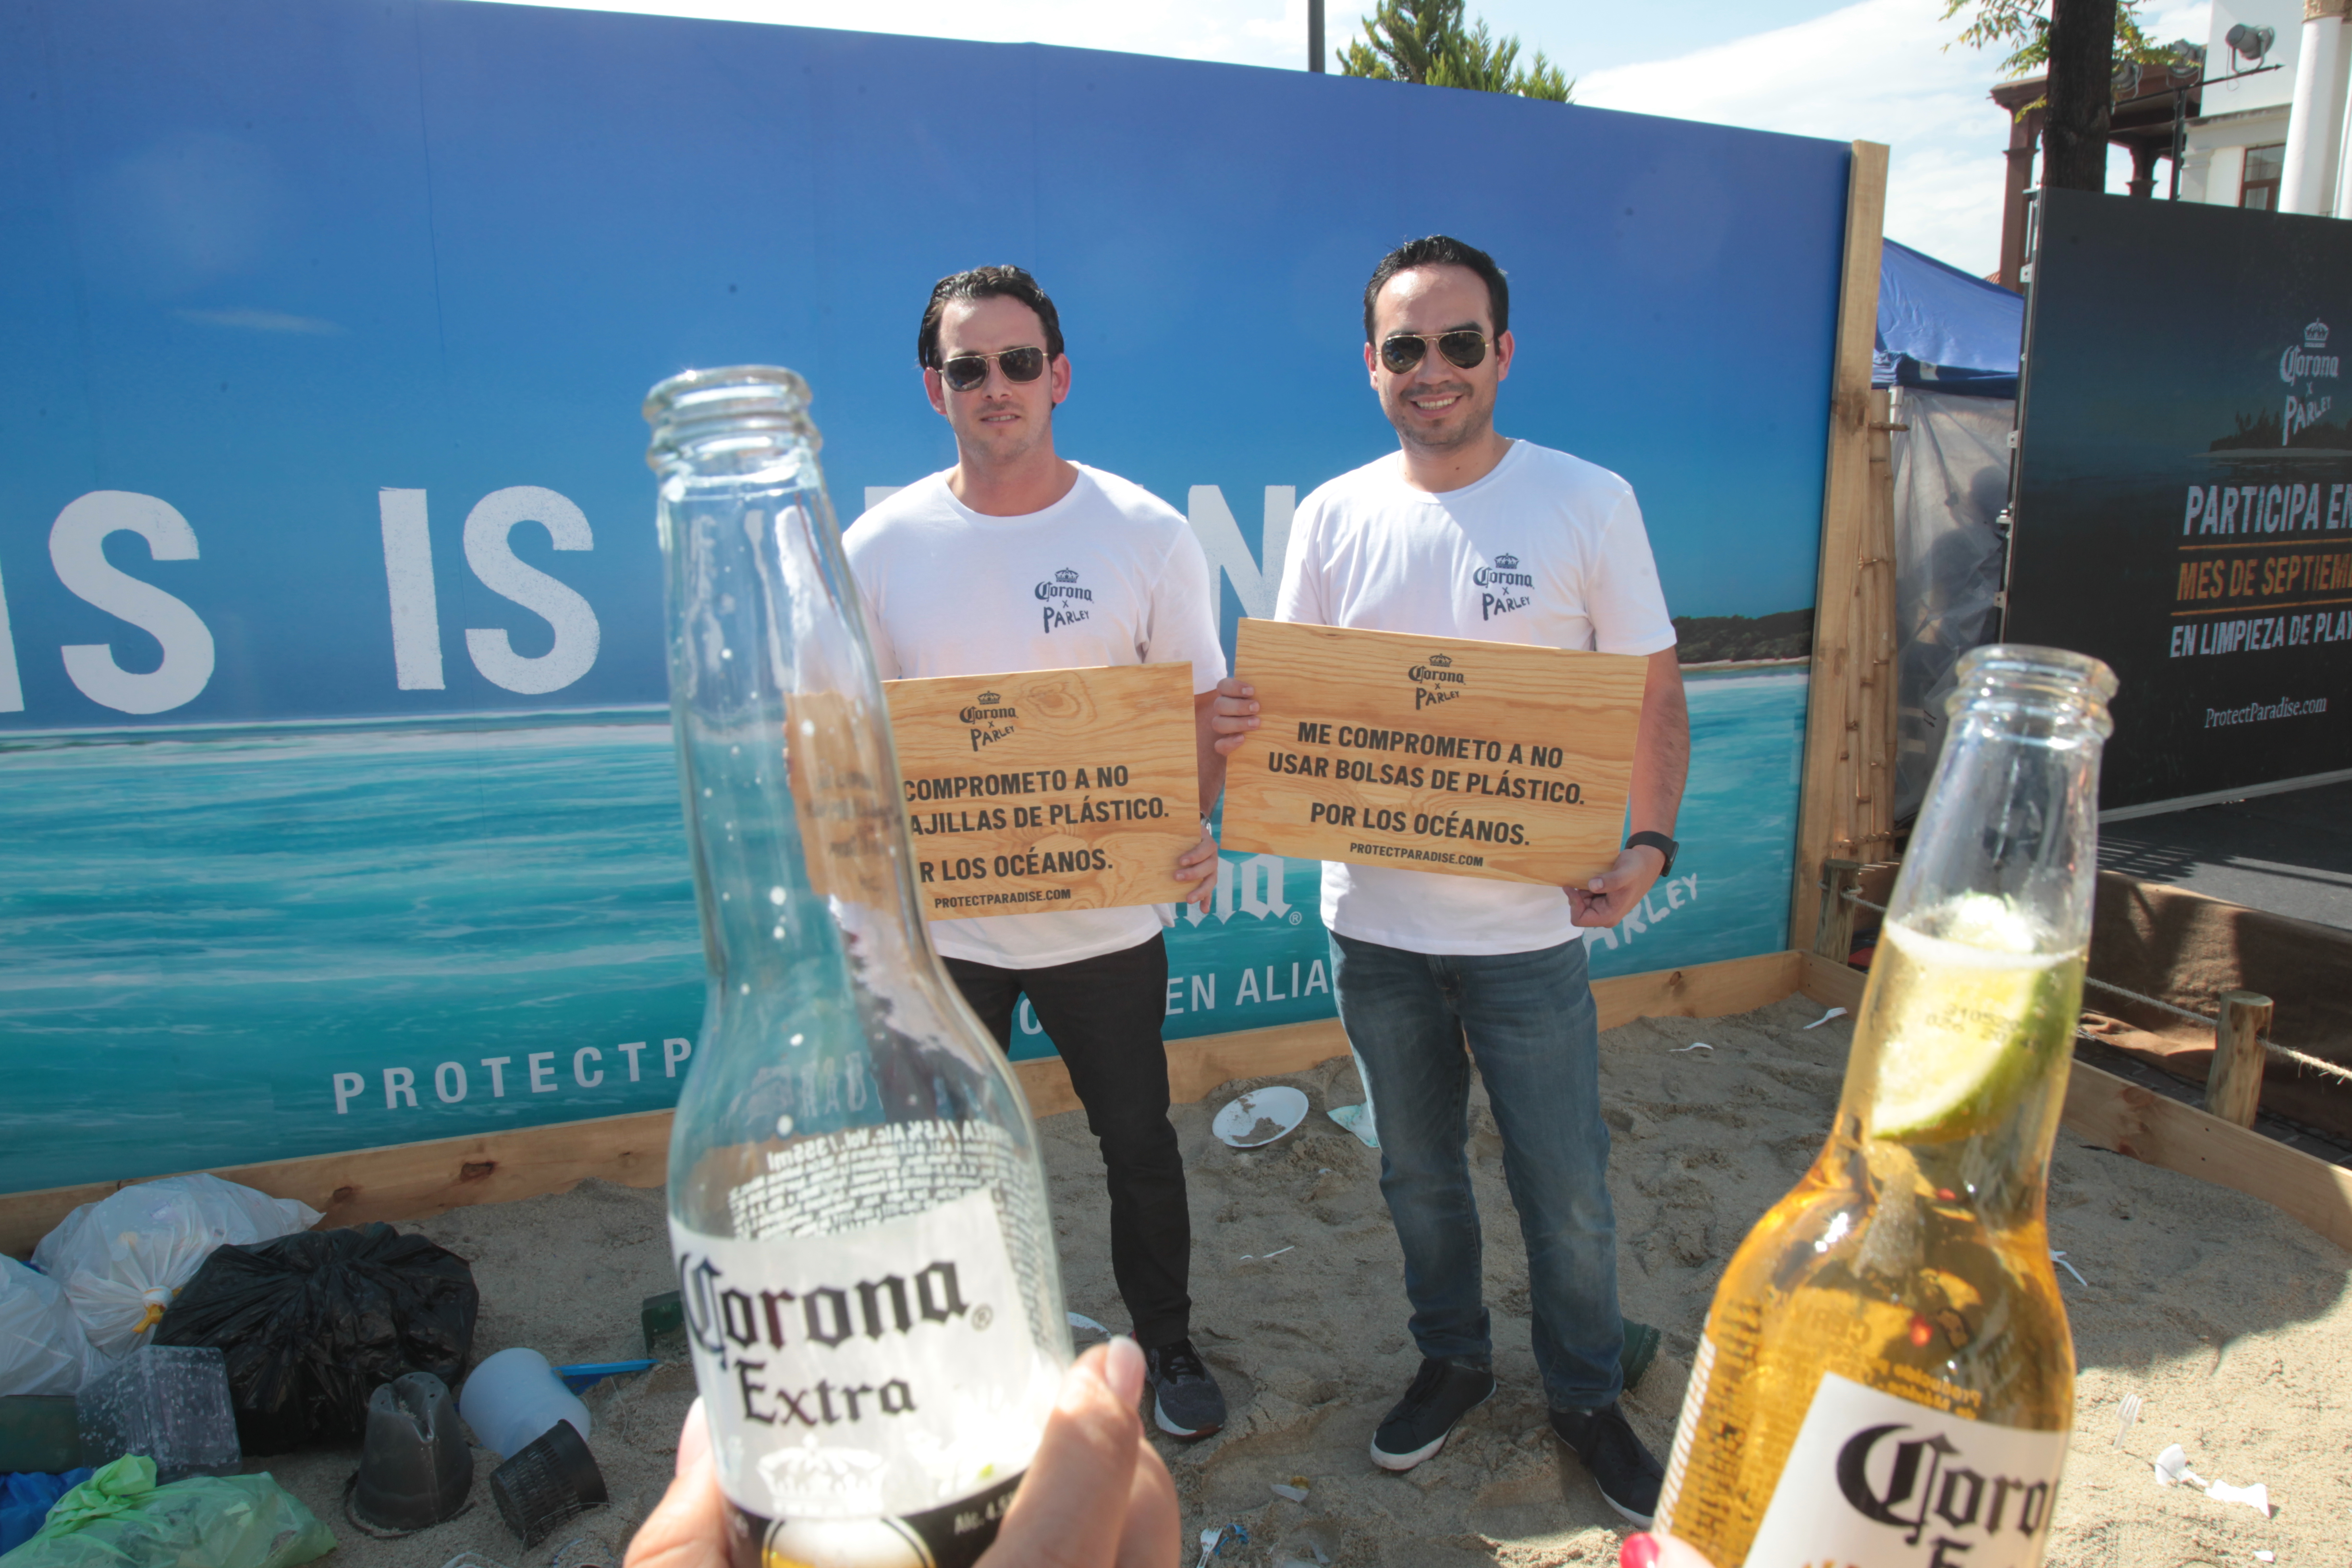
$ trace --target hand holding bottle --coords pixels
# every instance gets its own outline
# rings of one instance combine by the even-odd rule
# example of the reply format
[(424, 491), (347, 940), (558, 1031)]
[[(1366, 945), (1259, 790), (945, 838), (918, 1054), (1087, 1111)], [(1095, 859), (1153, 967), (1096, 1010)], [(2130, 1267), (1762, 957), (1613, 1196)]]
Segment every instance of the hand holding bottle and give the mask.
[[(1179, 1511), (1170, 1474), (1146, 1438), (1137, 1414), (1145, 1361), (1132, 1341), (1121, 1337), (1081, 1355), (1066, 1374), (1039, 1449), (981, 1568), (1168, 1568), (1179, 1560)], [(726, 1507), (709, 1453), (709, 1427), (699, 1400), (689, 1409), (680, 1437), (675, 1480), (629, 1546), (624, 1568), (727, 1568)]]
[(1713, 1568), (1708, 1560), (1695, 1548), (1674, 1537), (1644, 1532), (1627, 1537), (1621, 1546), (1618, 1568)]

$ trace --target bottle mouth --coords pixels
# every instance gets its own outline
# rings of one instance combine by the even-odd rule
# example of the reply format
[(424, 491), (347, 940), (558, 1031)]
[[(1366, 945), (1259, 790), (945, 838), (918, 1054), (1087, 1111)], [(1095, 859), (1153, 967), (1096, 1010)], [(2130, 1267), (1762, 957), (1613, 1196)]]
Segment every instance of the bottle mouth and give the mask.
[(2111, 667), (2093, 657), (2067, 650), (2029, 645), (1994, 644), (1968, 650), (1958, 662), (1955, 689), (1947, 700), (1947, 710), (1956, 721), (1968, 707), (1987, 701), (2034, 711), (2054, 718), (2072, 717), (2092, 722), (2103, 735), (2113, 730), (2107, 706), (2118, 685)]
[(822, 437), (807, 413), (811, 394), (806, 381), (793, 370), (775, 366), (744, 365), (679, 373), (657, 384), (647, 394), (641, 411), (653, 430), (646, 462), (657, 473), (667, 473), (690, 464), (698, 468), (757, 466), (761, 457), (803, 443), (812, 453), (821, 447)]

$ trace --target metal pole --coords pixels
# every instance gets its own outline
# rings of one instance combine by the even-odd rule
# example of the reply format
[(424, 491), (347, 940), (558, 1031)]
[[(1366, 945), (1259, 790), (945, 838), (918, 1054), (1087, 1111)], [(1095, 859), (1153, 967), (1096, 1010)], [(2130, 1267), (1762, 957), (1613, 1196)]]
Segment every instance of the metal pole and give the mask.
[(2175, 90), (2175, 120), (2171, 158), (2171, 167), (2168, 199), (2178, 202), (2181, 162), (2184, 150), (2185, 121), (2185, 87)]
[(1325, 73), (1325, 0), (1307, 0), (1307, 39), (1308, 68), (1312, 73)]

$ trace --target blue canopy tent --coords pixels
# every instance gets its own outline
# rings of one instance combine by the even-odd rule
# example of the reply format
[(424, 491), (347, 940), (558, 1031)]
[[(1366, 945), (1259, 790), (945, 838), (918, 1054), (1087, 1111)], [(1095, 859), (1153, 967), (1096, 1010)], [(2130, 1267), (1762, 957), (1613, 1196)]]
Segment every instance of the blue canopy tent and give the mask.
[(1896, 606), (1897, 748), (1894, 807), (1898, 823), (1916, 812), (1942, 745), (1944, 705), (1960, 653), (1999, 635), (2007, 541), (2006, 506), (2024, 311), (2022, 298), (1891, 240), (1883, 248), (1873, 385), (1894, 390), (1891, 408)]
[(2024, 309), (2023, 298), (1890, 239), (1883, 247), (1873, 384), (1915, 386), (1972, 395), (2013, 399), (2017, 395)]

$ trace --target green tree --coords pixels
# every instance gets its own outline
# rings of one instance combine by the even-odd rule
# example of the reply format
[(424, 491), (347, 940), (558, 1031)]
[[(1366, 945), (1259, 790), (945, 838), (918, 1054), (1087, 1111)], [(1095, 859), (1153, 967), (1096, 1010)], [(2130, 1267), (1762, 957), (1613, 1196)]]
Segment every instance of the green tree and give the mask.
[(2044, 110), (2043, 186), (2096, 192), (2104, 190), (2116, 63), (2172, 64), (2183, 59), (2179, 46), (2156, 46), (2147, 38), (2137, 15), (2145, 0), (1945, 0), (1944, 20), (1968, 13), (1971, 18), (1955, 41), (1975, 47), (2007, 47), (2011, 51), (2001, 66), (2015, 79), (2041, 69), (2048, 75), (2045, 95), (2019, 111), (2021, 116), (2037, 108)]
[[(1955, 42), (1980, 49), (2005, 46), (2011, 51), (2000, 67), (2014, 79), (2049, 68), (2050, 59), (2051, 0), (1946, 0), (1943, 16), (1947, 21), (1968, 12), (1972, 16)], [(2146, 64), (2170, 64), (2176, 59), (2179, 46), (2158, 46), (2147, 37), (2138, 15), (2146, 0), (2116, 0), (2112, 58)]]
[(1365, 37), (1349, 41), (1339, 54), (1341, 75), (1504, 93), (1559, 102), (1570, 101), (1574, 83), (1538, 49), (1526, 66), (1518, 65), (1519, 40), (1511, 35), (1496, 40), (1483, 19), (1472, 26), (1465, 18), (1465, 0), (1381, 0), (1376, 13), (1363, 22)]

